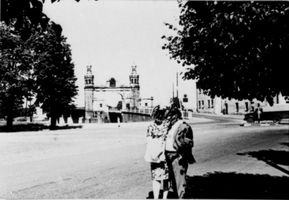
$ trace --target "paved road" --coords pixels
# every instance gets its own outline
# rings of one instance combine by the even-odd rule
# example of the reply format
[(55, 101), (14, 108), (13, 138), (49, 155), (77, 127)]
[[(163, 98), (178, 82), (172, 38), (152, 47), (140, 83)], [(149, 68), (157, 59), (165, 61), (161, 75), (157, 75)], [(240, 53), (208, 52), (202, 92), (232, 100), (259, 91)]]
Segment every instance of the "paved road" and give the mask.
[[(53, 199), (64, 198), (116, 198), (145, 198), (151, 189), (149, 166), (143, 159), (145, 147), (145, 131), (148, 123), (135, 123), (133, 124), (124, 124), (120, 127), (114, 124), (100, 125), (87, 125), (80, 129), (34, 132), (0, 133), (0, 198), (48, 198)], [(256, 127), (241, 127), (238, 120), (228, 120), (200, 119), (194, 118), (192, 122), (195, 139), (194, 153), (198, 162), (190, 167), (188, 173), (191, 176), (217, 171), (269, 174), (276, 176), (284, 176), (283, 172), (247, 156), (241, 156), (236, 154), (271, 148), (279, 149), (286, 148), (281, 144), (288, 142), (288, 126)]]

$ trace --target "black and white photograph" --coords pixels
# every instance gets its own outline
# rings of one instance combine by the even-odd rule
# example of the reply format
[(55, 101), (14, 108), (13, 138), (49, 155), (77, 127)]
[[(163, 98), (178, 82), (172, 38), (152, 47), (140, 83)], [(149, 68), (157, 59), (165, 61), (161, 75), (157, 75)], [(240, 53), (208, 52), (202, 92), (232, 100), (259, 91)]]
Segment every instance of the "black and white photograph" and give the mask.
[(276, 1), (172, 0), (0, 0), (0, 199), (289, 199), (289, 78), (289, 0)]

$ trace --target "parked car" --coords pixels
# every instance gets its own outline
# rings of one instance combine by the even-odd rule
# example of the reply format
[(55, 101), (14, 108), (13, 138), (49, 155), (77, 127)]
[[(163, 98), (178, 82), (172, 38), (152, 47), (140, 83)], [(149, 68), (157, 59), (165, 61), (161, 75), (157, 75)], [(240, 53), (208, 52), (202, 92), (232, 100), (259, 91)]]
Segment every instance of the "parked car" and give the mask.
[[(289, 118), (289, 110), (278, 110), (276, 111), (264, 111), (261, 115), (260, 120), (262, 121), (266, 120), (275, 122), (279, 122), (282, 119)], [(244, 120), (247, 121), (248, 123), (252, 123), (258, 120), (258, 117), (256, 112), (251, 112), (246, 114), (245, 113)]]

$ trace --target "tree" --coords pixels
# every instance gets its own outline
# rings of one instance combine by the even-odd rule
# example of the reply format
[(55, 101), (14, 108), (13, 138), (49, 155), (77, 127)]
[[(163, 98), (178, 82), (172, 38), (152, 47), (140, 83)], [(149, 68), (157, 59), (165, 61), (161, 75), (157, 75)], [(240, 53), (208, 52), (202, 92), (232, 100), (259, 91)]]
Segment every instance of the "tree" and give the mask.
[[(23, 104), (23, 96), (32, 95), (36, 95), (36, 100), (35, 104), (41, 106), (51, 119), (51, 126), (56, 127), (56, 119), (63, 114), (67, 114), (74, 106), (72, 105), (73, 99), (77, 92), (75, 84), (76, 79), (74, 75), (74, 66), (71, 60), (70, 46), (66, 43), (66, 39), (62, 35), (62, 29), (60, 25), (50, 21), (48, 17), (43, 12), (43, 4), (45, 0), (23, 0), (19, 1), (15, 0), (0, 0), (1, 7), (0, 20), (3, 21), (19, 33), (18, 41), (15, 41), (15, 45), (26, 44), (30, 47), (29, 51), (24, 51), (32, 53), (32, 58), (29, 63), (29, 84), (26, 88), (23, 81), (19, 82), (19, 88), (25, 88), (26, 93), (22, 93), (16, 90), (14, 97), (17, 93), (17, 102), (15, 99), (15, 105), (19, 106)], [(20, 62), (16, 66), (14, 71), (10, 73), (11, 76), (18, 80), (16, 75), (19, 71), (18, 67), (24, 64)], [(16, 109), (12, 110), (5, 106), (5, 112), (9, 112), (14, 115)], [(51, 0), (51, 2), (58, 2), (61, 0)], [(16, 48), (13, 46), (8, 47), (11, 49)], [(4, 103), (0, 98), (0, 104)], [(9, 51), (8, 56), (12, 56)], [(21, 58), (21, 54), (17, 55)], [(0, 83), (2, 84), (2, 79)]]
[(31, 73), (32, 67), (33, 62), (36, 62), (36, 60), (33, 61), (33, 51), (29, 47), (28, 41), (23, 41), (17, 31), (11, 26), (7, 26), (3, 23), (0, 23), (0, 89), (0, 113), (4, 116), (6, 116), (7, 124), (8, 129), (12, 127), (13, 122), (13, 118), (15, 117), (22, 106), (24, 97), (28, 98), (32, 95), (31, 88), (33, 84), (31, 79), (32, 75)]
[[(9, 24), (12, 19), (16, 19), (16, 24), (22, 27), (23, 23), (26, 19), (23, 18), (28, 17), (29, 22), (31, 22), (31, 24), (36, 25), (40, 24), (46, 27), (48, 23), (49, 19), (43, 12), (43, 4), (46, 0), (20, 0), (22, 1), (16, 0), (0, 0), (1, 8), (1, 17), (0, 21), (3, 20), (7, 23)], [(62, 1), (60, 0), (50, 0), (51, 3)], [(81, 0), (76, 0), (74, 1), (78, 2)]]
[(261, 101), (267, 100), (272, 106), (274, 97), (280, 93), (285, 96), (289, 96), (289, 89), (286, 83), (287, 77), (286, 68), (289, 63), (289, 2), (237, 2), (201, 1), (197, 2), (193, 1), (189, 1), (180, 5), (181, 11), (179, 21), (180, 29), (166, 23), (169, 28), (175, 31), (176, 35), (172, 36), (163, 36), (167, 41), (163, 48), (168, 50), (172, 58), (188, 68), (184, 75), (184, 79), (197, 79), (197, 87), (203, 89), (206, 93), (212, 97), (219, 96), (224, 98), (247, 99), (251, 100), (255, 98)]
[[(0, 21), (4, 20), (6, 24), (10, 24), (10, 23), (15, 21), (15, 28), (20, 31), (21, 36), (25, 39), (29, 38), (29, 37), (31, 33), (32, 27), (39, 26), (39, 25), (44, 29), (46, 28), (50, 20), (48, 16), (43, 13), (43, 4), (46, 0), (0, 0), (0, 9), (1, 7), (0, 16)], [(62, 1), (60, 0), (50, 0), (51, 3)], [(57, 29), (57, 34), (61, 35), (61, 29)], [(78, 2), (81, 0), (76, 0), (74, 1)]]
[(0, 20), (2, 20), (7, 24), (11, 24), (11, 22), (13, 22), (15, 27), (20, 33), (21, 37), (25, 39), (29, 38), (31, 31), (33, 26), (37, 26), (40, 25), (44, 28), (46, 27), (49, 21), (49, 19), (43, 12), (43, 4), (44, 0), (20, 0), (22, 1), (14, 0), (0, 0), (1, 6), (1, 13)]
[(47, 31), (42, 32), (40, 36), (36, 35), (34, 39), (32, 44), (35, 49), (36, 53), (41, 61), (35, 67), (34, 72), (35, 82), (36, 104), (41, 106), (44, 112), (46, 112), (51, 119), (51, 127), (55, 128), (57, 119), (62, 115), (65, 114), (74, 108), (73, 103), (73, 99), (77, 93), (77, 87), (75, 84), (76, 80), (74, 72), (74, 64), (72, 63), (70, 46), (66, 42), (66, 38), (62, 36), (58, 38), (58, 34), (54, 31), (53, 27), (54, 23), (49, 23), (49, 25), (46, 30)]
[(24, 41), (12, 25), (6, 26), (3, 22), (0, 27), (0, 79), (0, 113), (7, 117), (7, 126), (11, 129), (13, 119), (23, 108), (24, 98), (28, 99), (36, 95), (36, 105), (41, 105), (44, 112), (46, 112), (51, 119), (51, 128), (55, 127), (57, 118), (64, 114), (67, 114), (73, 107), (73, 98), (77, 93), (75, 82), (76, 80), (74, 73), (74, 66), (72, 62), (70, 47), (66, 42), (66, 38), (57, 34), (54, 30), (55, 23), (50, 22), (46, 31), (32, 29), (30, 37)]

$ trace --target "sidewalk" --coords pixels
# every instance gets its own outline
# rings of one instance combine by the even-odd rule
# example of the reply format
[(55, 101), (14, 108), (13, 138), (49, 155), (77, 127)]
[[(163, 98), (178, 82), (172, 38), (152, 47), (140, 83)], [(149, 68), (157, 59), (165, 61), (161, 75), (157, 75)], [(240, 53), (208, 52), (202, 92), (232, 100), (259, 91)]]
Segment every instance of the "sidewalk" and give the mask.
[(221, 118), (234, 119), (243, 120), (244, 118), (244, 114), (240, 115), (235, 115), (225, 114), (227, 115), (222, 114), (206, 113), (199, 113), (195, 112), (191, 115), (196, 116), (201, 116), (199, 117), (204, 116), (212, 117)]
[(129, 122), (113, 123), (83, 123), (79, 124), (82, 125), (84, 129), (89, 129), (102, 128), (106, 128), (123, 127), (129, 128), (138, 127), (146, 127), (153, 121), (144, 121), (142, 122)]

